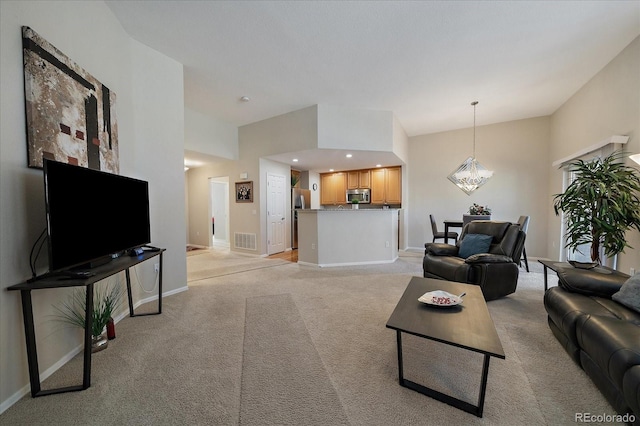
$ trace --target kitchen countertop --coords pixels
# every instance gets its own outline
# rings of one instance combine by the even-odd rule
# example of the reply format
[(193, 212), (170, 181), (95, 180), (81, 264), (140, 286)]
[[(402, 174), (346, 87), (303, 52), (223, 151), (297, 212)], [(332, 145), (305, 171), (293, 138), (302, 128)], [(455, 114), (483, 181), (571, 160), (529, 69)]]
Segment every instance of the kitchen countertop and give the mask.
[(377, 212), (394, 211), (401, 210), (398, 208), (390, 208), (386, 209), (380, 208), (365, 208), (353, 209), (349, 207), (346, 207), (341, 209), (339, 208), (312, 209), (296, 209), (296, 211), (300, 213), (317, 212), (370, 212), (374, 211)]

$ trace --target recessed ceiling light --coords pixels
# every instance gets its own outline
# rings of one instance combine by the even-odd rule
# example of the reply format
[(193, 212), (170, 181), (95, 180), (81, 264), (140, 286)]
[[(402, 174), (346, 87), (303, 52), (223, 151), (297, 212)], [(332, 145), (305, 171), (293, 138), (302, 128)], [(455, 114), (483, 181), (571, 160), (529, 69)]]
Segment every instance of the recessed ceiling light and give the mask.
[(376, 167), (380, 167), (383, 165), (379, 164), (376, 164)]
[(296, 158), (292, 159), (293, 162), (297, 162), (300, 161)]
[(331, 168), (331, 169), (328, 170), (331, 172), (333, 172), (335, 170)]
[(352, 158), (352, 154), (346, 154), (346, 158)]
[(250, 100), (251, 99), (247, 96), (243, 96), (239, 99), (243, 102), (249, 102)]

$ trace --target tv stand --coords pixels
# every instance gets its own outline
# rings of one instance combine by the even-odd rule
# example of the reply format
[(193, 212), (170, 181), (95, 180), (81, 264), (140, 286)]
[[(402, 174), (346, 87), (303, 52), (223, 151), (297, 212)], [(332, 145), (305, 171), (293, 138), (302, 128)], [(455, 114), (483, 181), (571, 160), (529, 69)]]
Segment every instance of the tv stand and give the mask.
[[(124, 256), (90, 270), (91, 276), (79, 277), (71, 277), (58, 274), (43, 277), (35, 281), (25, 282), (8, 287), (7, 290), (20, 290), (21, 296), (29, 373), (32, 397), (38, 397), (53, 394), (85, 390), (90, 387), (91, 375), (91, 337), (94, 284), (120, 272), (125, 270), (130, 317), (161, 314), (162, 308), (162, 287), (163, 253), (166, 249), (160, 249), (156, 251), (146, 251), (141, 255), (134, 257)], [(50, 288), (63, 288), (66, 287), (86, 287), (86, 305), (84, 335), (83, 364), (83, 384), (79, 385), (45, 390), (41, 389), (33, 313), (31, 291)], [(158, 311), (153, 313), (135, 314), (133, 306), (129, 268), (159, 255)]]

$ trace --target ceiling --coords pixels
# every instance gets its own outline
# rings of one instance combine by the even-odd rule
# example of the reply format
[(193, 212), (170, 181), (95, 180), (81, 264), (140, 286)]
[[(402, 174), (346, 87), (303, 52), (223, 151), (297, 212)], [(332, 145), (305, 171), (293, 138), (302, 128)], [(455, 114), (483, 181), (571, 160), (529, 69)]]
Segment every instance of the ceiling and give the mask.
[[(185, 107), (237, 126), (241, 126), (316, 104), (323, 104), (394, 112), (409, 136), (471, 127), (473, 116), (471, 101), (478, 100), (477, 125), (550, 115), (640, 34), (640, 1), (106, 1), (130, 37), (184, 64)], [(250, 102), (241, 102), (241, 96), (249, 96)]]

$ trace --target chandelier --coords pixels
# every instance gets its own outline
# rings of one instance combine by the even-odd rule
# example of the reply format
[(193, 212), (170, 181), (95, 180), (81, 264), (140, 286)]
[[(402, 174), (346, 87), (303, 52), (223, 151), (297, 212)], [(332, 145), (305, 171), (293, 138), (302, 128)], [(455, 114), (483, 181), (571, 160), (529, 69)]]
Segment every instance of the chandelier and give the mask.
[(471, 103), (474, 108), (473, 141), (473, 153), (472, 157), (468, 157), (461, 165), (448, 176), (448, 179), (455, 184), (468, 195), (486, 183), (493, 174), (493, 171), (488, 170), (479, 163), (475, 157), (475, 144), (476, 122), (476, 107), (478, 100)]

